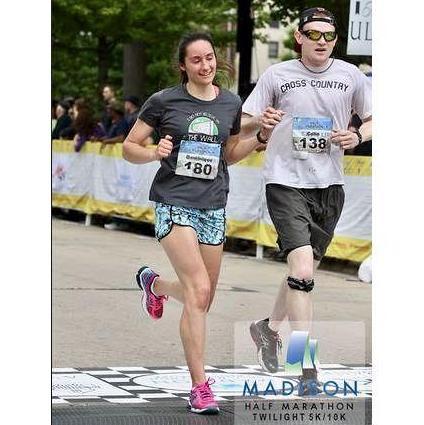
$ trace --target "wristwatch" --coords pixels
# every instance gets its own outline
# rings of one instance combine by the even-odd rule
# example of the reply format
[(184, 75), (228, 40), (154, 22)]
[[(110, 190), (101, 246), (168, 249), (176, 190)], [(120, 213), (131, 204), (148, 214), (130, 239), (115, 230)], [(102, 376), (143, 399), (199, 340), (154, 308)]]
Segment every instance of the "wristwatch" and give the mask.
[(354, 133), (356, 133), (358, 137), (358, 145), (360, 145), (362, 143), (363, 139), (361, 134), (357, 128), (356, 130), (355, 128)]
[(256, 135), (257, 141), (262, 144), (267, 144), (268, 140), (269, 139), (263, 139), (260, 135), (260, 130), (259, 130)]

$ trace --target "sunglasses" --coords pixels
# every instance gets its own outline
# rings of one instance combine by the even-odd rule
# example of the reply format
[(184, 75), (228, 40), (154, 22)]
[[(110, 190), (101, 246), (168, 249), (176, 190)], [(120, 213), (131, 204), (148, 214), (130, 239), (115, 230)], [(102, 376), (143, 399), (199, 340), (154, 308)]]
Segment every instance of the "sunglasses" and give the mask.
[(334, 41), (337, 35), (335, 31), (322, 32), (317, 30), (302, 30), (301, 33), (303, 34), (309, 39), (313, 41), (319, 41), (323, 35), (325, 41), (329, 42)]

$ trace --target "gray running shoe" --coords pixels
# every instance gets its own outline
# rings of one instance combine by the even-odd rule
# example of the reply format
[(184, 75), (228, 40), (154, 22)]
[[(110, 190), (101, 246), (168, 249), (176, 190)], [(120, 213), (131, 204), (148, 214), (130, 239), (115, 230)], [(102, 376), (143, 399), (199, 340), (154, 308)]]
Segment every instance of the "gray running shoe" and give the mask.
[(262, 368), (268, 372), (274, 373), (278, 371), (279, 366), (278, 359), (278, 353), (281, 354), (282, 348), (282, 342), (278, 332), (273, 331), (268, 327), (268, 323), (263, 320), (253, 322), (250, 326), (250, 334), (257, 347), (258, 361)]

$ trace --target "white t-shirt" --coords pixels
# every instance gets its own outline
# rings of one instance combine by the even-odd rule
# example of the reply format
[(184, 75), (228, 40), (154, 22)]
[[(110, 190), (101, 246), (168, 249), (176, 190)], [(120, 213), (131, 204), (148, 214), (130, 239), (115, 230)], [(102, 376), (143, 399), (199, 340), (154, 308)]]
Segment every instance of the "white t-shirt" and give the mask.
[(269, 106), (286, 111), (281, 121), (274, 129), (266, 150), (264, 171), (265, 183), (275, 183), (298, 188), (324, 188), (334, 184), (343, 184), (343, 150), (337, 145), (328, 140), (331, 129), (347, 129), (351, 116), (352, 110), (358, 114), (361, 119), (371, 117), (371, 87), (365, 75), (355, 66), (344, 61), (335, 59), (326, 71), (319, 73), (309, 71), (299, 60), (295, 59), (270, 66), (259, 79), (254, 89), (243, 105), (243, 112), (255, 116), (259, 115)]

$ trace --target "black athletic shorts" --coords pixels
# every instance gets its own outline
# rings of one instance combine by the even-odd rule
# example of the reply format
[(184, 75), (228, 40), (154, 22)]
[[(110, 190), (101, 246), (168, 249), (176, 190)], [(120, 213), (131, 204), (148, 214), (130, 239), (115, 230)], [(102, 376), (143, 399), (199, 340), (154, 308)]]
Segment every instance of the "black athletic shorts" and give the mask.
[(344, 191), (342, 185), (333, 185), (326, 188), (302, 189), (290, 187), (278, 184), (266, 184), (266, 195), (268, 210), (278, 235), (277, 242), (285, 257), (293, 249), (303, 246), (312, 245), (314, 257), (317, 261), (322, 259), (331, 241), (344, 204)]

